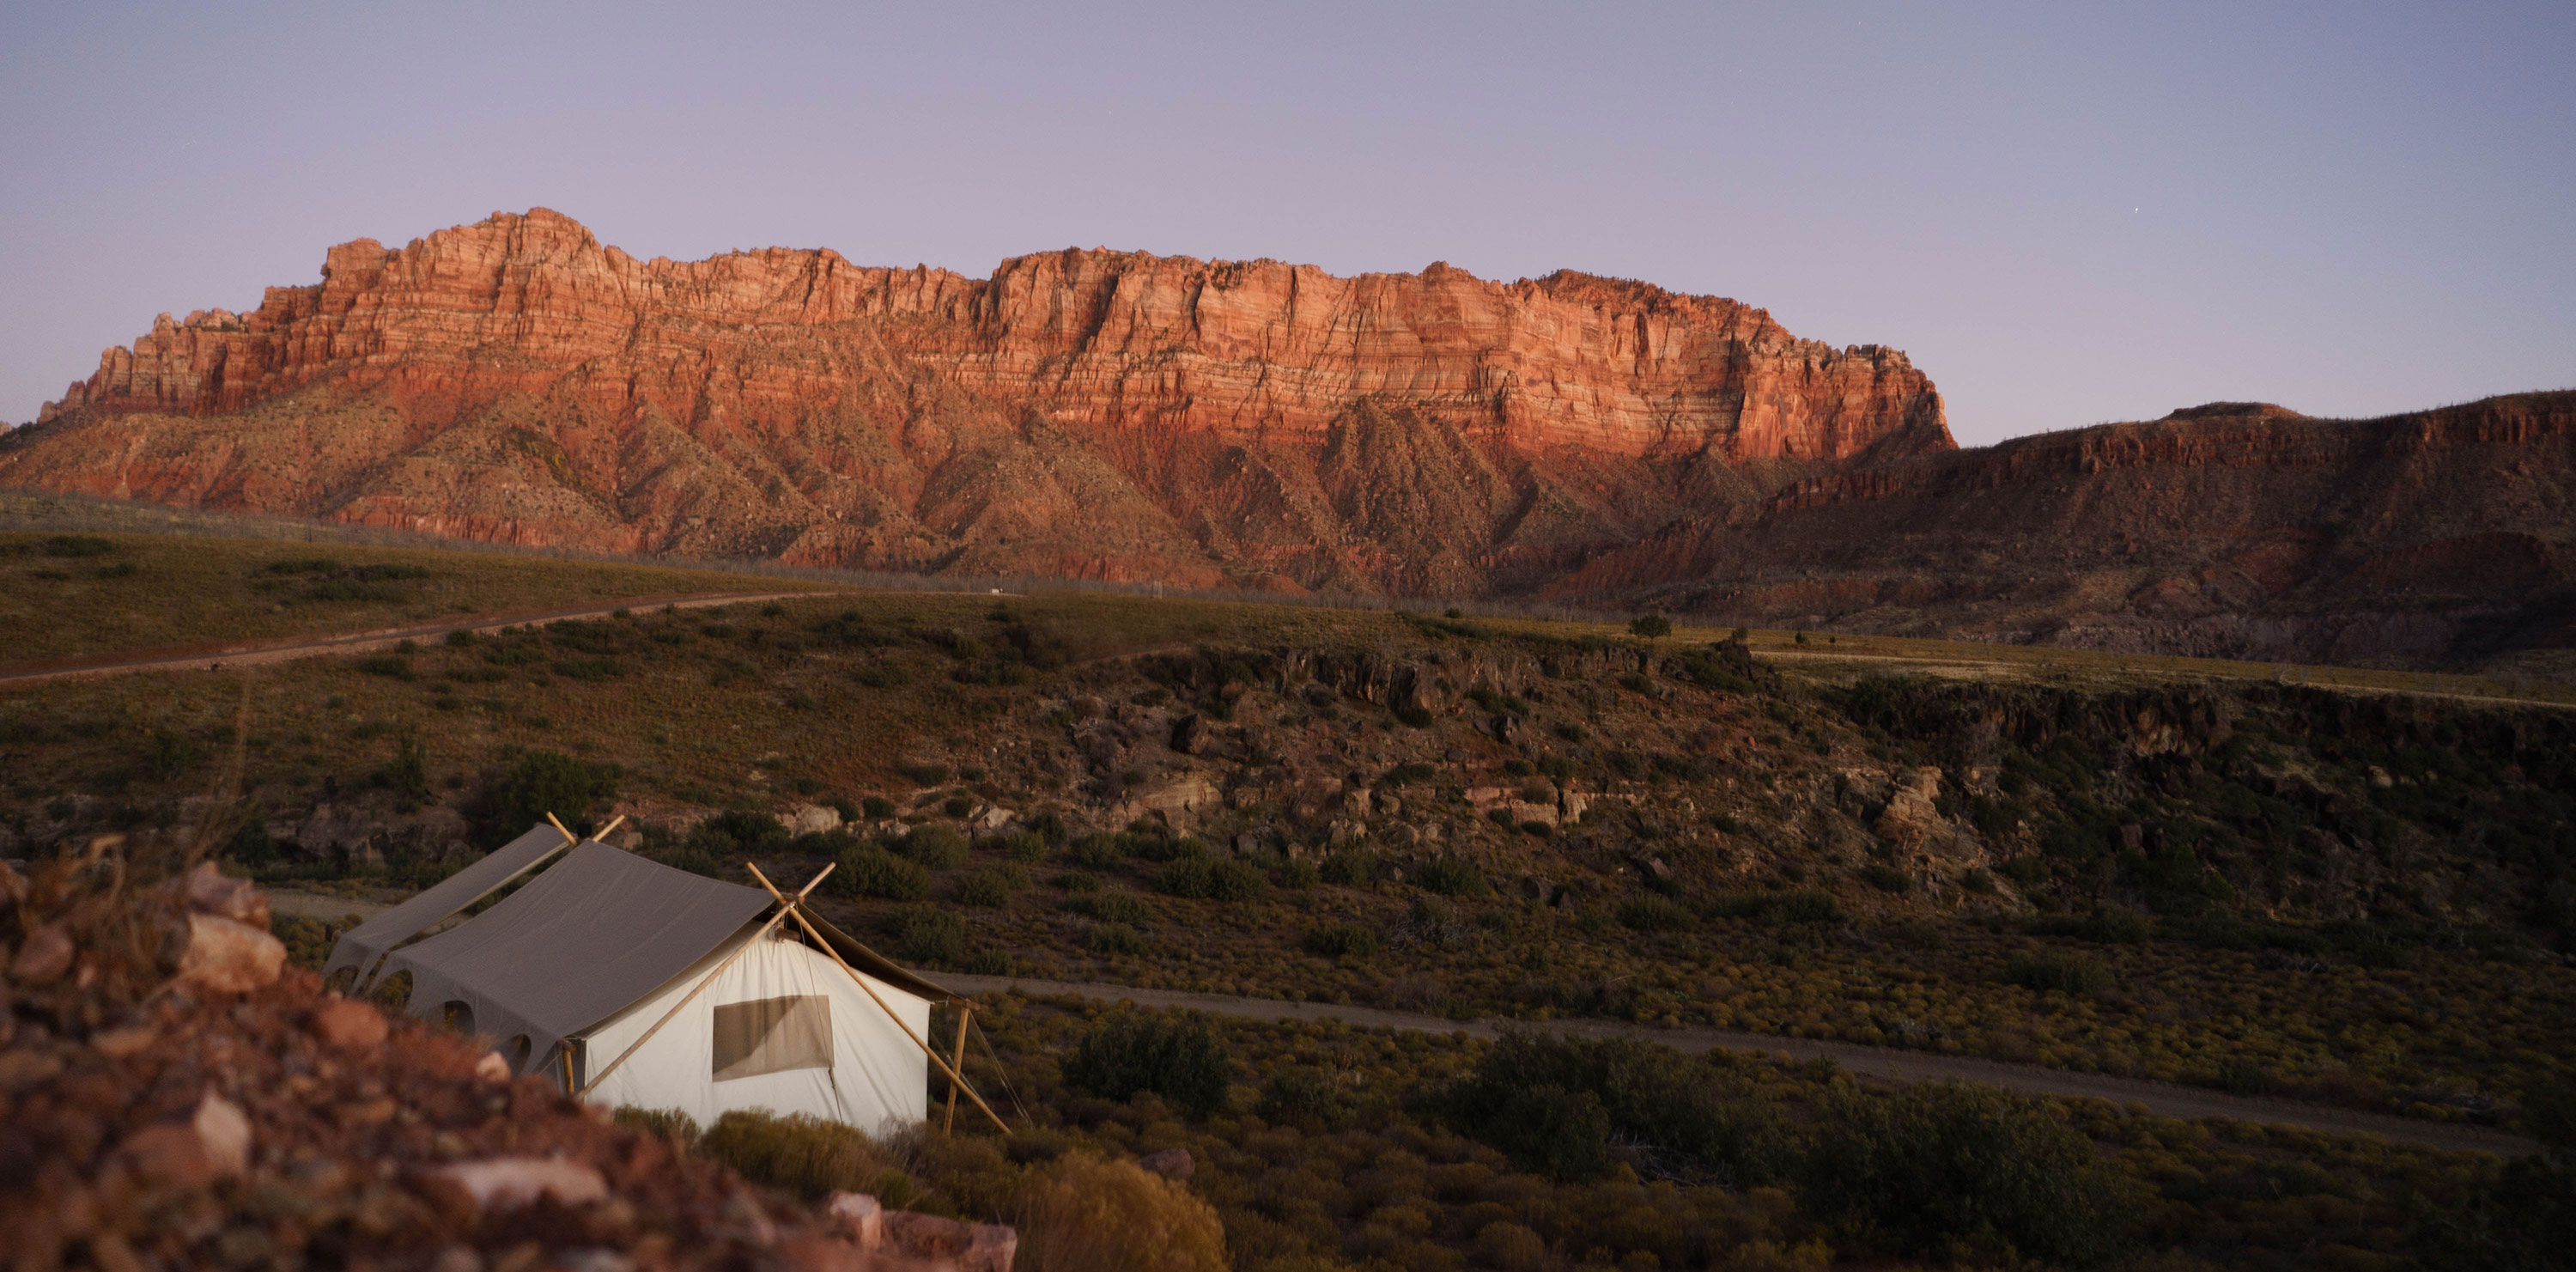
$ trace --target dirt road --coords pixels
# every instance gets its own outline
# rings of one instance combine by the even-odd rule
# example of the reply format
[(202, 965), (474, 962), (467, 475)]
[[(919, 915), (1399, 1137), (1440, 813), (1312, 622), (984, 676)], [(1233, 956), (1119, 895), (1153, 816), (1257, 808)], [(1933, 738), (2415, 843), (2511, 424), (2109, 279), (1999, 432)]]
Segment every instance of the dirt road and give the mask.
[(0, 686), (69, 678), (114, 675), (156, 670), (214, 669), (285, 661), (320, 654), (344, 654), (391, 647), (405, 640), (433, 640), (458, 630), (484, 632), (517, 625), (537, 625), (608, 617), (619, 610), (671, 607), (688, 609), (821, 595), (809, 590), (779, 592), (674, 594), (640, 596), (577, 609), (472, 615), (430, 624), (318, 637), (298, 637), (277, 641), (173, 650), (167, 649), (48, 664), (0, 674)]
[(2536, 1151), (2538, 1144), (2503, 1131), (2360, 1112), (2285, 1100), (2243, 1097), (2181, 1085), (1830, 1041), (1790, 1038), (1702, 1028), (1665, 1029), (1603, 1020), (1573, 1019), (1542, 1023), (1455, 1019), (1366, 1008), (1135, 988), (1113, 985), (938, 973), (935, 980), (967, 993), (988, 993), (1014, 987), (1026, 993), (1187, 1008), (1257, 1020), (1338, 1020), (1346, 1024), (1494, 1037), (1503, 1025), (1586, 1038), (1628, 1037), (1666, 1045), (1694, 1055), (1718, 1048), (1766, 1052), (1801, 1060), (1830, 1059), (1850, 1073), (1883, 1081), (1965, 1080), (2035, 1095), (2100, 1098), (2178, 1118), (2222, 1117), (2265, 1124), (2284, 1124), (2337, 1134), (2370, 1134), (2450, 1151), (2481, 1151), (2510, 1156)]

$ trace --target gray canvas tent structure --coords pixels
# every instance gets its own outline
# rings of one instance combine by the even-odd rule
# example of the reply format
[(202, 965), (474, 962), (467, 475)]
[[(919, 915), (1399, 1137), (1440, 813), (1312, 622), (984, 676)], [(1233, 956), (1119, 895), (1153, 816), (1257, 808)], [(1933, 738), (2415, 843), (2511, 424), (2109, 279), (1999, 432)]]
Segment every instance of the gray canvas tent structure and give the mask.
[[(410, 901), (346, 934), (325, 965), (326, 978), (352, 968), (351, 993), (408, 972), (410, 1014), (493, 1037), (515, 1073), (541, 1073), (595, 1102), (685, 1110), (705, 1125), (732, 1108), (809, 1113), (874, 1131), (927, 1116), (928, 1066), (956, 1073), (927, 1043), (931, 1006), (943, 1002), (971, 1011), (971, 1002), (877, 954), (802, 906), (803, 896), (707, 879), (542, 825)], [(481, 915), (422, 939), (419, 934), (550, 861), (551, 865)]]

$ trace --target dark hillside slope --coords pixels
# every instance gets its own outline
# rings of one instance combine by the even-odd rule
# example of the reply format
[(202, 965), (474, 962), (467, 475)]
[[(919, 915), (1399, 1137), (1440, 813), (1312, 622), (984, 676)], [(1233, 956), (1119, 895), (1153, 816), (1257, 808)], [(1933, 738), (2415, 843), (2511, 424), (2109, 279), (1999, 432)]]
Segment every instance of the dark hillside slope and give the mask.
[(2518, 395), (2367, 421), (2319, 421), (2260, 404), (2215, 404), (2156, 421), (2054, 433), (1804, 481), (1758, 504), (1689, 521), (1592, 562), (1551, 589), (1566, 598), (1617, 596), (1732, 621), (2038, 643), (2105, 650), (2416, 667), (2474, 665), (2513, 651), (2576, 647), (2576, 391)]

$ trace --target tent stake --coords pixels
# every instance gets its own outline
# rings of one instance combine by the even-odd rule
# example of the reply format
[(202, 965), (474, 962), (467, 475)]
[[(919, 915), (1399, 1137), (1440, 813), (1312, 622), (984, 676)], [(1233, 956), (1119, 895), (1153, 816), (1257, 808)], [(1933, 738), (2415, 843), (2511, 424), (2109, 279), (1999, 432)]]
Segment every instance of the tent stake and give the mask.
[[(968, 1023), (971, 1019), (972, 1008), (971, 1004), (961, 1004), (957, 1030), (955, 1054), (951, 1069), (962, 1074), (963, 1057), (966, 1045)], [(947, 1098), (943, 1134), (953, 1134), (959, 1084), (953, 1080)]]
[[(586, 1095), (597, 1087), (737, 960), (780, 924), (789, 914), (787, 899), (781, 896), (782, 909), (768, 920), (754, 937), (739, 947), (695, 986), (685, 997), (575, 1094), (577, 1098)], [(837, 863), (830, 863), (797, 895), (800, 899), (832, 872)]]
[(983, 1111), (1003, 1133), (1010, 1134), (1010, 1128), (977, 1093), (965, 1084), (961, 1076), (884, 1001), (862, 975), (846, 961), (800, 912), (801, 892), (796, 902), (791, 902), (772, 885), (754, 864), (746, 863), (756, 878), (793, 913), (804, 930), (889, 1017), (915, 1046)]

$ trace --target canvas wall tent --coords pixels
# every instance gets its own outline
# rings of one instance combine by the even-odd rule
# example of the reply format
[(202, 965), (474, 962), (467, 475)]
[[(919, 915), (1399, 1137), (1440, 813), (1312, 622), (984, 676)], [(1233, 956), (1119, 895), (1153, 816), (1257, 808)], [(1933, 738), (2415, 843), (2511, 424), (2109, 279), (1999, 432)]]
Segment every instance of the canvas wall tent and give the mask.
[(580, 842), (509, 897), (460, 925), (421, 940), (416, 934), (551, 857), (569, 837), (543, 826), (551, 848), (533, 831), (455, 877), (473, 879), (432, 900), (433, 890), (345, 936), (325, 969), (356, 968), (359, 988), (403, 972), (411, 975), (410, 1014), (493, 1037), (516, 1073), (540, 1072), (604, 1104), (683, 1109), (705, 1125), (727, 1110), (756, 1108), (821, 1116), (876, 1132), (927, 1113), (929, 1016), (933, 1003), (967, 1001), (894, 964), (776, 893), (692, 875), (596, 842)]

